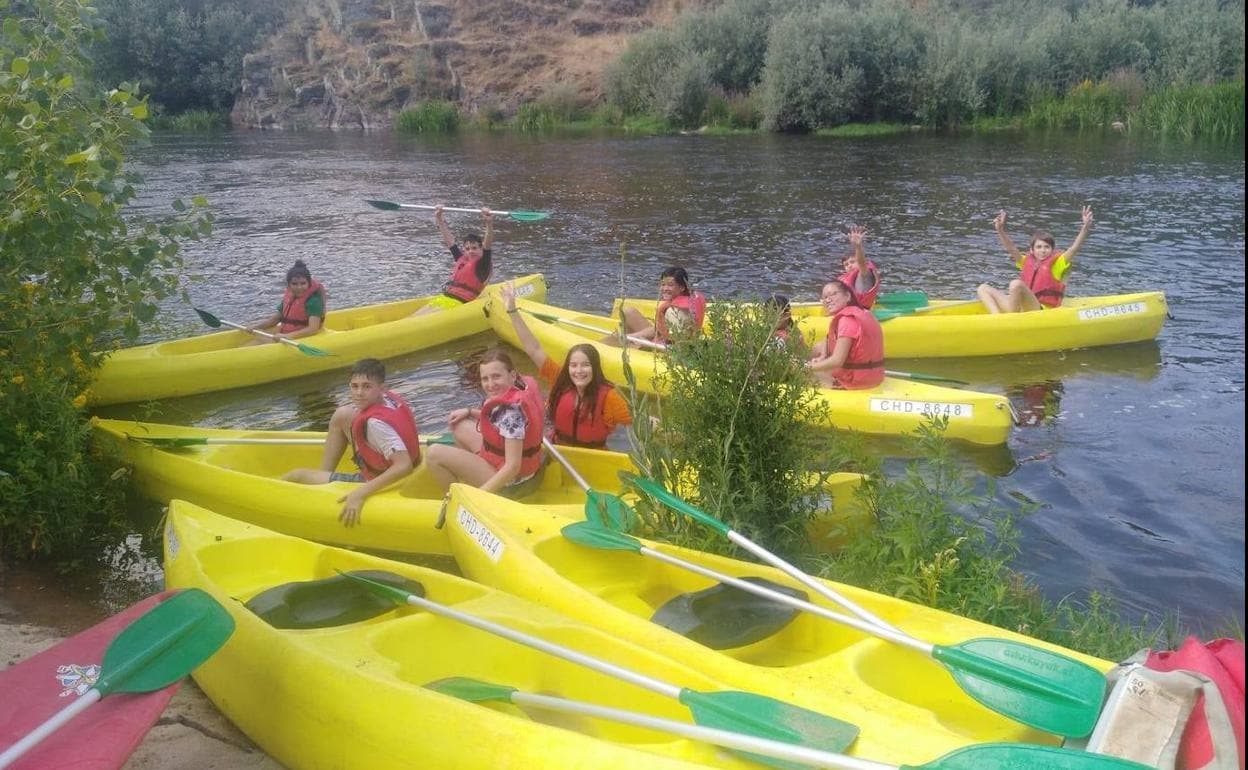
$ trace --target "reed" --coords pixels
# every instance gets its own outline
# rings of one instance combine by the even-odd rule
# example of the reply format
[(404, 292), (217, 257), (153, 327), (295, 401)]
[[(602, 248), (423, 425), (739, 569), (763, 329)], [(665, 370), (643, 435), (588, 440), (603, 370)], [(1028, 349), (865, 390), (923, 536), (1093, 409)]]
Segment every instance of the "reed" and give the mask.
[(416, 134), (439, 134), (452, 133), (459, 129), (460, 115), (454, 103), (438, 100), (422, 102), (417, 108), (400, 111), (395, 121), (395, 130), (401, 133)]

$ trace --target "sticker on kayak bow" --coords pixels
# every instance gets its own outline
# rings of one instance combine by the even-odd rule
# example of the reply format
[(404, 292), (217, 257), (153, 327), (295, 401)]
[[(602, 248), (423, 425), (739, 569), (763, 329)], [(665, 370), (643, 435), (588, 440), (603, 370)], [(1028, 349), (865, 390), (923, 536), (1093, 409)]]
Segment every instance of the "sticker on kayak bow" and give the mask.
[(478, 520), (464, 507), (460, 506), (457, 513), (457, 521), (463, 530), (486, 554), (493, 562), (498, 563), (505, 548), (497, 536)]
[(929, 417), (943, 416), (951, 418), (972, 418), (974, 414), (974, 405), (967, 403), (931, 402), (900, 399), (870, 398), (870, 410), (874, 412)]
[(62, 689), (58, 697), (67, 697), (73, 695), (81, 696), (91, 689), (97, 682), (101, 669), (99, 665), (94, 664), (88, 665), (69, 664), (57, 666), (55, 675)]
[(519, 297), (527, 296), (533, 294), (536, 289), (532, 283), (523, 284), (515, 288), (515, 295)]
[(1146, 304), (1141, 302), (1126, 303), (1085, 309), (1078, 311), (1078, 320), (1084, 321), (1124, 315), (1144, 313), (1146, 309)]

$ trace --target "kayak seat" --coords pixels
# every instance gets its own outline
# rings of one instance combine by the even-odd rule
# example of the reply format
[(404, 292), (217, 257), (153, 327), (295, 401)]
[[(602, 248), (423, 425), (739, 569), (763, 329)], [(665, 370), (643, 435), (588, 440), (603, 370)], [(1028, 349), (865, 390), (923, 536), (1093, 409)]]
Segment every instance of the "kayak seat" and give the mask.
[[(795, 618), (799, 611), (726, 584), (718, 583), (712, 587), (699, 591), (677, 595), (663, 604), (651, 617), (651, 621), (712, 649), (719, 650), (738, 648), (758, 642), (779, 632)], [(808, 595), (800, 590), (772, 582), (763, 578), (750, 576), (741, 579), (805, 601)]]
[[(378, 596), (363, 584), (344, 575), (336, 575), (320, 580), (290, 582), (272, 587), (251, 598), (244, 606), (275, 628), (286, 629), (327, 628), (365, 621), (393, 610), (397, 606), (392, 600)], [(421, 597), (425, 594), (420, 583), (383, 570), (354, 570), (348, 573), (400, 588)]]

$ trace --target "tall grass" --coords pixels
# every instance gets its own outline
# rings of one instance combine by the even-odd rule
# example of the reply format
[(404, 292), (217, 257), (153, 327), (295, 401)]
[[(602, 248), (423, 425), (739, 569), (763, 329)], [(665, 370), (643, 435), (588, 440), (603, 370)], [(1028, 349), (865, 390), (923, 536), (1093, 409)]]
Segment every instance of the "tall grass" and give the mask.
[(438, 100), (432, 100), (421, 103), (418, 107), (401, 111), (395, 119), (395, 128), (397, 132), (413, 134), (442, 134), (455, 132), (459, 128), (460, 116), (455, 103)]
[(230, 127), (229, 118), (226, 113), (199, 109), (193, 109), (174, 115), (158, 115), (152, 118), (149, 125), (155, 130), (160, 130), (187, 133), (205, 133), (225, 130)]

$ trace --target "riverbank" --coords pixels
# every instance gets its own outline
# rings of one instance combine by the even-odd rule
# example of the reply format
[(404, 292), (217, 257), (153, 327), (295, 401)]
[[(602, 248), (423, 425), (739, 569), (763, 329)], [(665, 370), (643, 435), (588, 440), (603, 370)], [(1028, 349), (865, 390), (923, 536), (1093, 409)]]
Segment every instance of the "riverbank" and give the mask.
[[(128, 770), (205, 770), (216, 768), (235, 770), (282, 770), (283, 766), (267, 755), (229, 722), (193, 682), (189, 679), (182, 686), (158, 721), (124, 767)], [(3, 652), (0, 668), (7, 668), (94, 624), (109, 614), (87, 599), (73, 594), (44, 577), (0, 565), (0, 648)]]

